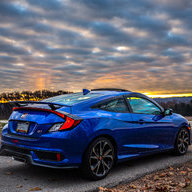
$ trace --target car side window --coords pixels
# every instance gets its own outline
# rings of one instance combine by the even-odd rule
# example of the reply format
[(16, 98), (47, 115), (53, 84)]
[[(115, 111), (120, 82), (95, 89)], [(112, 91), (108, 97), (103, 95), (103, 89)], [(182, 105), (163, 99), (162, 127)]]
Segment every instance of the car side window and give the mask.
[(146, 99), (138, 97), (131, 97), (127, 98), (132, 109), (133, 113), (150, 114), (156, 115), (161, 114), (161, 109), (154, 104), (150, 101)]
[(128, 112), (127, 105), (125, 104), (125, 100), (122, 98), (117, 98), (119, 99), (111, 100), (98, 106), (97, 108), (104, 110), (110, 111), (113, 112)]

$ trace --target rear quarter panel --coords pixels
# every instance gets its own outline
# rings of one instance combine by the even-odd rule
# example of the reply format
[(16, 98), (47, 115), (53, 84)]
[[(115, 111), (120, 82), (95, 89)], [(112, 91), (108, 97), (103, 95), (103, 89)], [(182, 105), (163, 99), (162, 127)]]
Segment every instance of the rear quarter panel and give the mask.
[(121, 146), (126, 143), (127, 136), (128, 138), (127, 131), (127, 127), (130, 127), (131, 130), (131, 124), (129, 121), (131, 117), (130, 113), (118, 113), (101, 110), (94, 109), (88, 111), (84, 111), (75, 115), (81, 116), (83, 120), (81, 124), (80, 124), (78, 128), (78, 132), (80, 139), (83, 144), (83, 150), (85, 150), (93, 140), (99, 136), (106, 135), (107, 135), (113, 138), (116, 144), (117, 148), (119, 154), (123, 153), (125, 149)]

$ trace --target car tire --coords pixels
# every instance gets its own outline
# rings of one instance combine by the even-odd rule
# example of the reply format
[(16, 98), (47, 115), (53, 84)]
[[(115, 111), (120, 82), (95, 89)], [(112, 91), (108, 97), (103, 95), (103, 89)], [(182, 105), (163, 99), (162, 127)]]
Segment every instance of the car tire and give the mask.
[(181, 128), (178, 133), (175, 143), (174, 149), (173, 153), (174, 151), (174, 155), (185, 155), (187, 152), (189, 144), (190, 136), (188, 130), (185, 128)]
[(115, 152), (114, 147), (110, 140), (104, 137), (100, 137), (100, 138), (95, 139), (89, 146), (85, 153), (83, 158), (83, 162), (81, 167), (81, 171), (82, 177), (87, 179), (90, 180), (95, 180), (93, 181), (99, 180), (104, 178), (108, 175), (112, 168), (114, 164), (115, 160)]

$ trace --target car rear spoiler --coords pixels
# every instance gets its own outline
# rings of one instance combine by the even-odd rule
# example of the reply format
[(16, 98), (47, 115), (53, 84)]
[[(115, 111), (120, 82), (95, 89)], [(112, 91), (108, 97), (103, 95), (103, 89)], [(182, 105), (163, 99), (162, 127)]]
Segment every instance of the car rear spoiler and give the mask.
[(46, 105), (50, 107), (52, 111), (53, 110), (56, 110), (62, 107), (66, 106), (67, 107), (71, 107), (68, 105), (61, 104), (49, 102), (35, 101), (13, 101), (8, 103), (14, 104), (18, 107), (24, 107), (30, 105), (38, 104), (42, 105)]

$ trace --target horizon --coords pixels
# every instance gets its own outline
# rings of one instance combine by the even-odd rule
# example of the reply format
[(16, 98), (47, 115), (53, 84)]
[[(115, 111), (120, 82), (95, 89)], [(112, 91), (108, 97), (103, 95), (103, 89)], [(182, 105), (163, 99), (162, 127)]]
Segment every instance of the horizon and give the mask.
[[(181, 98), (188, 97), (192, 97), (192, 93), (177, 93), (173, 94), (167, 93), (168, 94), (164, 93), (158, 94), (158, 93), (154, 91), (155, 92), (146, 92), (134, 91), (132, 92), (137, 92), (147, 95), (148, 97), (155, 98), (168, 98), (183, 97)], [(0, 92), (0, 95), (4, 93), (9, 94), (7, 93), (12, 93), (19, 92), (21, 94), (23, 92), (31, 92), (33, 93), (37, 91), (48, 91), (52, 92), (63, 91), (75, 93), (78, 92), (82, 92), (82, 88), (81, 90), (72, 91), (74, 90), (67, 90), (63, 89), (57, 90), (52, 90), (44, 89), (42, 90), (24, 90), (20, 91), (16, 90), (12, 91)], [(89, 90), (91, 90), (90, 88)]]

